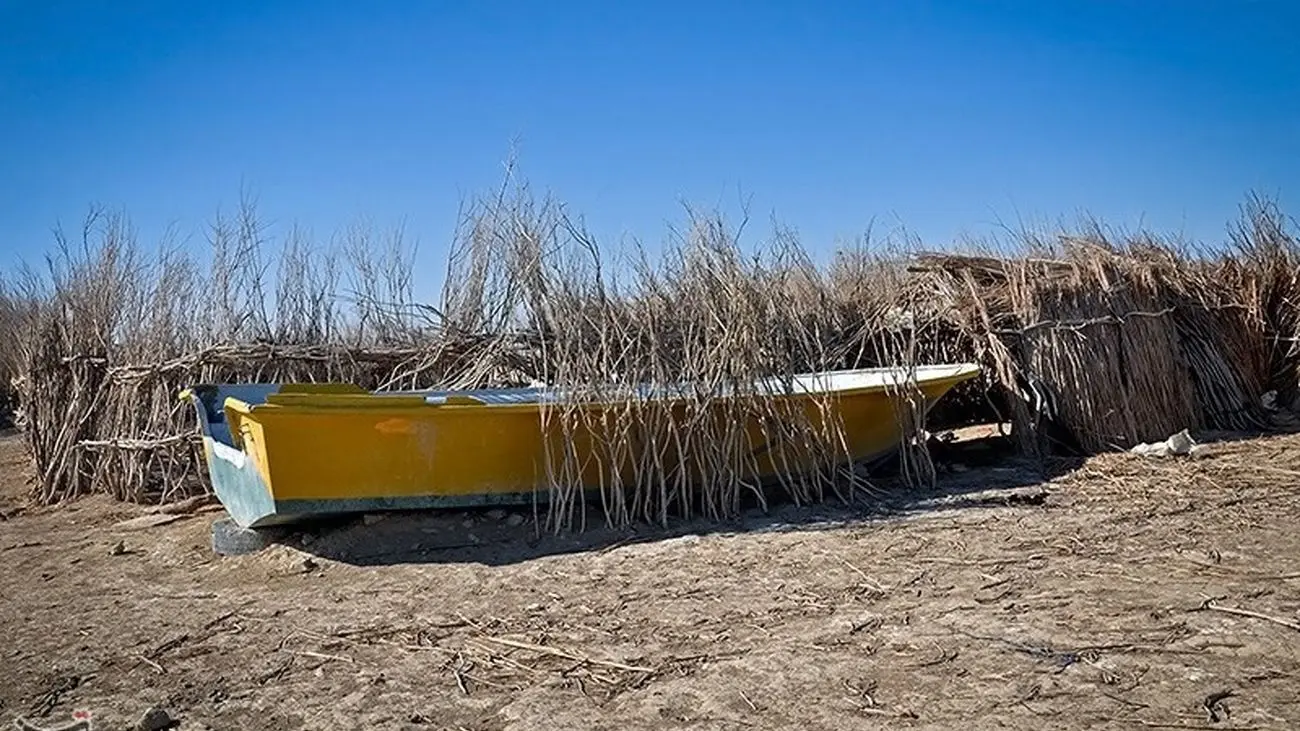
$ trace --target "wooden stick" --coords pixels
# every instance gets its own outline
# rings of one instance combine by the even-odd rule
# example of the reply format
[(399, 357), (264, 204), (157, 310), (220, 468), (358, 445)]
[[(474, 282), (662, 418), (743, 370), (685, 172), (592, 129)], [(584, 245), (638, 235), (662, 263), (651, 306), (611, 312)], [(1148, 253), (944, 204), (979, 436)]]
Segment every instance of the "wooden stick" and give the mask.
[(658, 669), (638, 666), (633, 666), (611, 661), (598, 660), (578, 655), (554, 648), (504, 638), (486, 637), (480, 638), (486, 641), (501, 645), (580, 662), (608, 667), (633, 672), (655, 673)]
[(1291, 622), (1283, 619), (1247, 610), (1237, 608), (1216, 606), (1212, 601), (1206, 601), (1200, 607), (1201, 610), (1207, 610), (1254, 618), (1274, 623), (1288, 628), (1300, 632), (1300, 624)]
[(304, 650), (282, 650), (292, 655), (311, 657), (331, 661), (340, 661), (350, 663), (356, 663), (353, 659), (345, 656), (333, 655)]
[(888, 593), (888, 588), (884, 586), (847, 560), (842, 557), (836, 557), (847, 567), (859, 575), (865, 581), (870, 585), (869, 587), (883, 594)]
[[(1142, 721), (1139, 718), (1139, 723), (1148, 728), (1194, 728), (1198, 731), (1217, 731), (1221, 730), (1222, 726), (1203, 726), (1203, 724), (1171, 723), (1158, 723), (1151, 721)], [(1253, 731), (1262, 730), (1263, 726), (1234, 726), (1231, 731)]]
[(159, 664), (142, 654), (137, 654), (136, 657), (138, 661), (148, 665), (160, 674), (165, 674), (166, 670)]

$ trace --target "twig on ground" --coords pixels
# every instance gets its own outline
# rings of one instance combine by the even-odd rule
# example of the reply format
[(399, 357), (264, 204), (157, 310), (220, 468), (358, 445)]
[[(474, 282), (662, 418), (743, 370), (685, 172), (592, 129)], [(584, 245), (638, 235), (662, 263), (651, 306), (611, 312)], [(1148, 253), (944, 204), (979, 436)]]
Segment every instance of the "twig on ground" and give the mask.
[(1101, 695), (1117, 702), (1136, 708), (1149, 708), (1148, 704), (1132, 701), (1107, 692), (1102, 691)]
[(160, 644), (150, 651), (147, 656), (151, 658), (157, 658), (169, 651), (176, 648), (189, 641), (190, 637), (188, 634), (182, 634)]
[[(1190, 728), (1191, 731), (1225, 731), (1225, 727), (1219, 726), (1204, 726), (1204, 724), (1194, 723), (1190, 724), (1186, 723), (1159, 723), (1152, 721), (1142, 721), (1138, 718), (1138, 722), (1149, 728)], [(1233, 726), (1230, 731), (1264, 731), (1264, 726)]]
[(237, 614), (239, 610), (235, 609), (236, 610), (231, 610), (220, 615), (207, 623), (203, 626), (203, 630), (207, 630), (212, 629), (226, 620), (229, 619)]
[(1270, 622), (1296, 631), (1300, 631), (1300, 624), (1283, 619), (1260, 613), (1248, 610), (1230, 607), (1224, 607), (1216, 605), (1213, 599), (1204, 601), (1198, 608), (1198, 611), (1213, 611), (1258, 619)]
[(1230, 689), (1215, 692), (1208, 695), (1203, 699), (1202, 706), (1207, 715), (1207, 721), (1211, 723), (1217, 723), (1223, 720), (1220, 716), (1220, 712), (1227, 713), (1226, 709), (1222, 704), (1223, 701), (1233, 696), (1234, 692)]
[(505, 638), (489, 637), (485, 636), (479, 639), (492, 643), (584, 663), (632, 672), (653, 673), (658, 672), (656, 668), (634, 666), (616, 662), (593, 659), (555, 648)]
[(870, 588), (882, 594), (888, 593), (889, 589), (871, 577), (862, 570), (847, 560), (842, 557), (837, 557), (840, 562), (860, 576), (864, 581), (868, 583)]
[(135, 656), (139, 663), (143, 663), (148, 665), (156, 672), (160, 674), (165, 674), (167, 671), (159, 664), (143, 654), (138, 654)]
[(350, 663), (355, 663), (355, 660), (346, 656), (334, 655), (305, 650), (281, 650), (292, 655), (310, 657), (330, 661), (338, 661)]
[(468, 688), (465, 682), (462, 666), (464, 663), (464, 655), (458, 652), (456, 658), (452, 666), (452, 671), (457, 685), (462, 694), (468, 696), (469, 692)]

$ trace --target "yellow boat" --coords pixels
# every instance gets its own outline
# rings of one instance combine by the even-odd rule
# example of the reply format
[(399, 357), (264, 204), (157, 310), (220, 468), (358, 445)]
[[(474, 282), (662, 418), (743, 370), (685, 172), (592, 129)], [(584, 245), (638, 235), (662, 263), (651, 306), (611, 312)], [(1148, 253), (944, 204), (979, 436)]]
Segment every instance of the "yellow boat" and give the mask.
[[(457, 508), (530, 503), (548, 499), (547, 450), (552, 448), (544, 423), (546, 406), (562, 403), (556, 392), (539, 388), (457, 391), (369, 392), (348, 384), (225, 384), (192, 386), (180, 394), (196, 406), (207, 466), (215, 493), (237, 525), (253, 529), (331, 514), (431, 508)], [(862, 460), (885, 454), (897, 446), (901, 431), (896, 409), (900, 384), (914, 383), (925, 398), (927, 409), (955, 386), (978, 375), (977, 365), (961, 364), (900, 369), (867, 369), (807, 374), (768, 388), (787, 413), (806, 416), (810, 423), (833, 417), (843, 430), (847, 459)], [(584, 412), (578, 428), (564, 433), (579, 462), (602, 435), (591, 433), (603, 413), (627, 408), (627, 404), (594, 401), (565, 406)], [(744, 433), (758, 480), (780, 471), (766, 449), (781, 431), (762, 418), (745, 419)], [(640, 444), (627, 444), (625, 465), (596, 465), (580, 473), (589, 490), (614, 470), (625, 476), (634, 466)], [(685, 415), (687, 399), (681, 392), (641, 393), (641, 398), (659, 400), (660, 414)], [(713, 399), (721, 418), (734, 418), (726, 395)]]

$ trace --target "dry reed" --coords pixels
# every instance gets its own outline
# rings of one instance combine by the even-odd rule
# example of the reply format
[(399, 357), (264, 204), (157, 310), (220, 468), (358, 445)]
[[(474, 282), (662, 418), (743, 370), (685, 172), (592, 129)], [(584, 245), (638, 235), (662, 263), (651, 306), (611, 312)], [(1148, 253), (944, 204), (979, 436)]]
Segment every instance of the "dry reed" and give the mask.
[(297, 230), (291, 232), (277, 259), (267, 260), (268, 243), (252, 202), (245, 201), (233, 218), (218, 218), (209, 231), (209, 261), (163, 244), (156, 255), (146, 255), (124, 217), (92, 210), (75, 243), (61, 234), (44, 276), (21, 279), (18, 300), (32, 303), (17, 320), (18, 387), (28, 443), (39, 474), (33, 498), (52, 503), (95, 491), (133, 500), (166, 500), (204, 489), (191, 409), (176, 398), (181, 388), (197, 382), (346, 380), (371, 388), (413, 386), (479, 367), (473, 343), (434, 343), (420, 323), (391, 298), (409, 295), (409, 274), (387, 283), (371, 280), (406, 268), (397, 234), (377, 255), (356, 243), (365, 233), (354, 228), (343, 243), (353, 267), (351, 285), (386, 299), (381, 302), (340, 289), (336, 249), (315, 252)]
[(21, 362), (17, 345), (22, 322), (26, 315), (20, 297), (9, 289), (4, 280), (0, 278), (0, 428), (7, 428), (15, 422), (18, 408), (17, 381), (21, 371)]
[[(1030, 253), (1015, 257), (924, 255), (920, 269), (951, 297), (959, 318), (1010, 400), (1010, 416), (1025, 451), (1038, 454), (1055, 449), (1054, 437), (1088, 453), (1132, 446), (1138, 442), (1161, 440), (1183, 428), (1249, 430), (1268, 425), (1261, 401), (1267, 389), (1295, 393), (1295, 352), (1277, 346), (1279, 333), (1295, 327), (1294, 268), (1287, 268), (1295, 246), (1280, 224), (1270, 228), (1267, 244), (1241, 246), (1249, 255), (1198, 256), (1141, 233), (1116, 242), (1096, 224), (1047, 246), (1040, 238), (1029, 239)], [(1252, 208), (1248, 219), (1256, 222), (1243, 241), (1259, 241), (1260, 216), (1276, 216), (1276, 210)]]
[[(548, 521), (558, 530), (586, 526), (586, 489), (596, 493), (605, 522), (666, 521), (671, 516), (722, 518), (736, 514), (747, 500), (763, 505), (770, 489), (795, 502), (853, 498), (862, 485), (847, 465), (846, 441), (828, 397), (818, 399), (812, 412), (790, 409), (780, 397), (791, 393), (795, 374), (880, 363), (902, 364), (910, 355), (901, 347), (885, 354), (889, 342), (871, 337), (885, 328), (889, 291), (878, 286), (851, 299), (834, 296), (826, 273), (814, 266), (791, 234), (781, 230), (763, 249), (745, 253), (738, 234), (721, 216), (688, 210), (686, 230), (653, 258), (642, 246), (627, 247), (614, 259), (552, 200), (535, 198), (524, 186), (483, 201), (471, 212), (457, 256), (443, 310), (459, 333), (476, 328), (515, 334), (514, 341), (529, 343), (529, 372), (553, 394), (543, 405), (541, 426), (552, 444), (543, 467), (550, 493)], [(776, 484), (759, 485), (752, 433), (765, 432), (773, 453), (763, 456), (778, 466)], [(645, 398), (654, 394), (672, 395), (673, 399)]]
[[(1044, 455), (1067, 442), (1088, 453), (1154, 440), (1184, 428), (1251, 428), (1268, 423), (1260, 398), (1270, 389), (1288, 406), (1300, 395), (1300, 247), (1275, 205), (1252, 198), (1232, 236), (1233, 249), (1214, 256), (1195, 255), (1145, 234), (1117, 238), (1094, 225), (1057, 240), (1023, 233), (1016, 254), (999, 256), (909, 255), (910, 249), (842, 249), (828, 267), (816, 265), (792, 232), (779, 227), (757, 246), (719, 214), (687, 209), (685, 226), (655, 255), (637, 243), (611, 252), (559, 205), (509, 178), (497, 193), (471, 202), (455, 239), (441, 301), (435, 306), (414, 302), (410, 250), (400, 230), (384, 235), (356, 226), (322, 249), (295, 227), (275, 246), (252, 201), (211, 224), (207, 258), (164, 244), (146, 255), (125, 218), (94, 210), (74, 243), (61, 235), (47, 272), (10, 282), (0, 294), (0, 338), (0, 375), (13, 375), (39, 480), (32, 496), (47, 503), (98, 491), (133, 500), (167, 500), (204, 488), (191, 414), (175, 393), (191, 382), (343, 380), (372, 389), (541, 385), (550, 393), (539, 424), (552, 443), (544, 469), (552, 528), (582, 528), (594, 503), (605, 523), (663, 522), (674, 516), (730, 517), (750, 502), (856, 500), (871, 489), (846, 458), (846, 439), (829, 395), (800, 410), (787, 406), (795, 373), (978, 360), (986, 372), (927, 417), (906, 385), (896, 395), (903, 434), (901, 467), (914, 482), (932, 478), (925, 439), (929, 421), (1010, 420), (1025, 452)], [(754, 477), (760, 458), (778, 466), (776, 478), (760, 484)], [(770, 454), (751, 452), (755, 432), (765, 435)], [(671, 392), (675, 400), (643, 398)]]

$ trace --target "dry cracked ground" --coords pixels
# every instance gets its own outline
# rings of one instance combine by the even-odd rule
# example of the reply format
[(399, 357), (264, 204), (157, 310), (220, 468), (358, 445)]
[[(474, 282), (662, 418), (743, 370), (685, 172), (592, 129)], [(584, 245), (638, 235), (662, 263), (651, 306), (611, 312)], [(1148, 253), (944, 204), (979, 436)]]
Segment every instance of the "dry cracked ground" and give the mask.
[(1096, 458), (1064, 476), (1027, 489), (1022, 469), (984, 468), (949, 479), (931, 496), (892, 497), (890, 511), (787, 507), (720, 526), (685, 525), (672, 533), (591, 531), (580, 537), (538, 539), (519, 517), (498, 514), (398, 515), (295, 535), (259, 554), (220, 558), (208, 546), (212, 509), (172, 517), (95, 497), (56, 508), (25, 507), (27, 461), (17, 437), (0, 440), (0, 644), (5, 672), (0, 694), (0, 724), (22, 717), (50, 728), (88, 710), (97, 729), (132, 728), (147, 708), (159, 707), (182, 729), (680, 729), (1017, 728), (1297, 729), (1300, 718), (1300, 436), (1217, 442), (1204, 459)]

